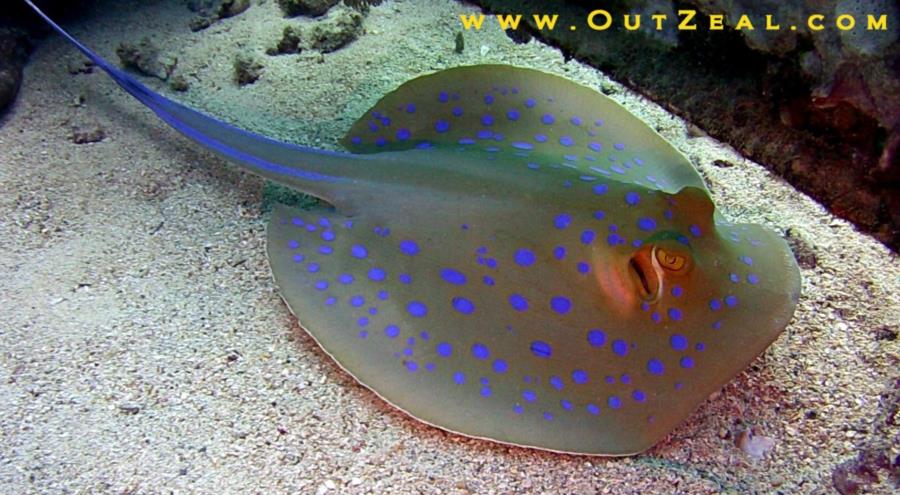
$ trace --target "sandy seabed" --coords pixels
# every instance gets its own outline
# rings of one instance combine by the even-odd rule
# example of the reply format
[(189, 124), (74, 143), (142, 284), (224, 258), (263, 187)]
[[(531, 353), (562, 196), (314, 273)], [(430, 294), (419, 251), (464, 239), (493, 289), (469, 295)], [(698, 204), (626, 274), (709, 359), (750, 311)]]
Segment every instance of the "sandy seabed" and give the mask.
[[(802, 268), (803, 294), (792, 324), (761, 358), (703, 405), (664, 441), (642, 455), (619, 459), (561, 455), (467, 439), (421, 424), (388, 406), (338, 368), (299, 327), (278, 295), (266, 263), (261, 180), (239, 172), (177, 135), (98, 72), (73, 75), (66, 69), (82, 57), (59, 37), (49, 37), (34, 54), (19, 100), (0, 126), (0, 304), (0, 493), (832, 493), (832, 471), (864, 454), (884, 453), (893, 461), (900, 452), (897, 411), (900, 304), (900, 262), (887, 249), (753, 163), (590, 68), (565, 60), (558, 51), (533, 42), (518, 46), (495, 27), (465, 35), (466, 51), (454, 53), (458, 14), (474, 8), (447, 1), (389, 1), (371, 9), (362, 38), (333, 54), (265, 55), (287, 25), (309, 21), (282, 18), (273, 0), (254, 3), (247, 12), (194, 34), (187, 27), (191, 15), (181, 2), (110, 2), (67, 28), (111, 61), (118, 43), (150, 36), (165, 54), (178, 56), (177, 72), (189, 79), (191, 90), (176, 94), (156, 79), (141, 79), (187, 104), (253, 131), (304, 144), (332, 148), (358, 115), (399, 84), (422, 73), (468, 63), (508, 63), (553, 72), (606, 92), (649, 123), (689, 157), (704, 176), (721, 211), (732, 220), (792, 230), (806, 240), (804, 252), (817, 261)], [(259, 82), (241, 88), (233, 82), (233, 60), (238, 52), (255, 54), (266, 66)], [(775, 442), (763, 458), (753, 458), (736, 446), (735, 437), (747, 427)], [(103, 128), (106, 138), (94, 144), (73, 144), (72, 131)], [(880, 470), (881, 481), (865, 488), (866, 493), (888, 493), (892, 484)]]

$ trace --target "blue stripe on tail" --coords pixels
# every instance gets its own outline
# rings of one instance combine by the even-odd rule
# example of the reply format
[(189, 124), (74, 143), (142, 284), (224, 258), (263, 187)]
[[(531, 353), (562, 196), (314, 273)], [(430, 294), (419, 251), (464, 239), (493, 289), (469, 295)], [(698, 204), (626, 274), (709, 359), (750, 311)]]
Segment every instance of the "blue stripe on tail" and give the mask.
[(285, 143), (243, 130), (184, 106), (157, 93), (115, 67), (81, 43), (57, 24), (29, 0), (23, 0), (57, 32), (68, 40), (126, 91), (152, 110), (165, 122), (194, 141), (227, 158), (246, 165), (258, 173), (277, 180), (277, 176), (290, 176), (306, 181), (338, 181), (340, 177), (302, 170), (274, 162), (266, 157), (283, 156), (285, 151), (323, 156), (349, 156), (344, 153), (316, 149)]

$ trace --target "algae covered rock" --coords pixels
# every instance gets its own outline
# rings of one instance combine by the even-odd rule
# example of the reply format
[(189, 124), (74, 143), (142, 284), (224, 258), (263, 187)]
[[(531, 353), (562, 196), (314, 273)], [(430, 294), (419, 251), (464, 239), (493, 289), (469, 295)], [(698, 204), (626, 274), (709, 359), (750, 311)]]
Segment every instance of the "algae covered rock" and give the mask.
[(177, 63), (177, 58), (166, 56), (161, 56), (158, 48), (149, 38), (145, 37), (137, 45), (125, 42), (119, 45), (116, 51), (121, 63), (124, 67), (132, 69), (144, 75), (155, 77), (162, 80), (167, 80), (174, 70)]
[(249, 55), (242, 54), (237, 56), (234, 63), (234, 72), (235, 82), (241, 86), (251, 84), (257, 81), (261, 75), (264, 67), (253, 57)]
[(277, 0), (281, 9), (287, 17), (293, 17), (302, 15), (316, 17), (324, 15), (329, 10), (339, 2), (339, 0)]
[(344, 7), (335, 10), (324, 20), (314, 25), (309, 34), (309, 43), (310, 48), (326, 53), (336, 51), (358, 38), (362, 30), (363, 16), (359, 11)]

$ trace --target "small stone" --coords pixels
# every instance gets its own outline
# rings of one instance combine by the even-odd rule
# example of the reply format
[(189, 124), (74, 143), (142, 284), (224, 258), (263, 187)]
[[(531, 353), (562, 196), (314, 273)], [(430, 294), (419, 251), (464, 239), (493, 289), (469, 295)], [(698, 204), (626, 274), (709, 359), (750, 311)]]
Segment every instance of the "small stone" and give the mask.
[(189, 84), (186, 78), (182, 74), (178, 74), (169, 79), (169, 87), (175, 91), (182, 92), (186, 92), (189, 88)]
[(85, 144), (99, 142), (103, 140), (106, 136), (105, 131), (98, 122), (91, 122), (79, 126), (73, 129), (70, 138), (73, 143), (78, 144)]
[(177, 58), (171, 57), (162, 57), (157, 47), (149, 38), (145, 37), (136, 45), (129, 43), (122, 43), (117, 47), (116, 52), (122, 65), (137, 71), (142, 74), (164, 80), (168, 79), (177, 64)]
[(351, 479), (349, 483), (350, 486), (357, 486), (362, 484), (363, 482), (363, 480), (361, 478), (355, 477)]

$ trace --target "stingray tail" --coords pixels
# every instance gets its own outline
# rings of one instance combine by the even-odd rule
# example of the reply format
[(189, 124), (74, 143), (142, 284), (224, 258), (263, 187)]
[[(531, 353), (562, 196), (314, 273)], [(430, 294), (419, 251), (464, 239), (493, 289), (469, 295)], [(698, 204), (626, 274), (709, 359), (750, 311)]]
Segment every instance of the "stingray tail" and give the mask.
[(334, 198), (336, 194), (336, 183), (350, 181), (358, 161), (365, 161), (364, 157), (345, 153), (322, 150), (285, 143), (243, 130), (184, 106), (157, 93), (114, 66), (84, 45), (53, 21), (30, 0), (22, 0), (30, 7), (58, 33), (68, 40), (126, 91), (157, 114), (161, 119), (186, 136), (214, 152), (257, 174), (327, 200)]

